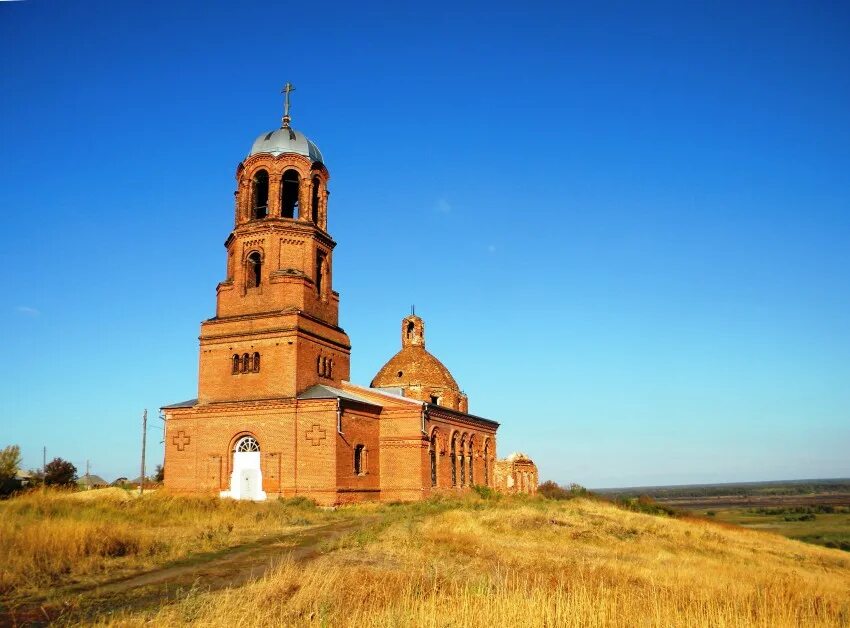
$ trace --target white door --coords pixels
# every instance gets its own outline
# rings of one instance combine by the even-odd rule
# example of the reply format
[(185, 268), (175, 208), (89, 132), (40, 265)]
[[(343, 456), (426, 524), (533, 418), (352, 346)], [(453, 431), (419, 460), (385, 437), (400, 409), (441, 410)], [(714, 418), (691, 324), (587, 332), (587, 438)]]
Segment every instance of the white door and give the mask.
[(266, 500), (266, 495), (262, 488), (261, 456), (258, 443), (253, 437), (244, 437), (235, 444), (233, 455), (233, 468), (231, 476), (230, 489), (226, 495), (235, 499), (256, 500)]

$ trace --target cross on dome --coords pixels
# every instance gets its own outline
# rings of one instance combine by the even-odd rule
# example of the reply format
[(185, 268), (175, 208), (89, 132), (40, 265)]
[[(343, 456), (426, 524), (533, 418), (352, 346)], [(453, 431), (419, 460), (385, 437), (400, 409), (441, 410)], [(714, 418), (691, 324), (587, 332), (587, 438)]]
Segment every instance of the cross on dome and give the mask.
[(282, 128), (290, 128), (291, 118), (289, 111), (290, 109), (290, 93), (296, 89), (290, 82), (287, 82), (280, 93), (285, 94), (284, 101), (284, 114), (282, 120)]

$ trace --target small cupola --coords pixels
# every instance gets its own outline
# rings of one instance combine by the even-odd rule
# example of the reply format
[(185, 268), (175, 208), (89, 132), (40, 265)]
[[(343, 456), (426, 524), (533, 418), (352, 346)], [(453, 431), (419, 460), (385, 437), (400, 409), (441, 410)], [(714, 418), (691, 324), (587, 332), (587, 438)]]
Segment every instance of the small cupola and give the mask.
[(402, 347), (416, 346), (425, 348), (424, 327), (424, 321), (419, 317), (414, 314), (404, 318), (402, 322)]

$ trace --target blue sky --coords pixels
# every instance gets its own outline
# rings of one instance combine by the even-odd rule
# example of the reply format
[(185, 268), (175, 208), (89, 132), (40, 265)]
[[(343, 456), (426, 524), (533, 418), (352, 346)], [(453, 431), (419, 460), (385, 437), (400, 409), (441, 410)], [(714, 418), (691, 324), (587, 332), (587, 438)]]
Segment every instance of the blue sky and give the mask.
[(257, 135), (279, 126), (282, 83), (294, 82), (293, 125), (319, 144), (332, 175), (329, 220), (336, 241), (334, 287), (341, 292), (341, 322), (353, 340), (352, 380), (365, 385), (399, 346), (399, 322), (413, 304), (426, 321), (428, 348), (448, 366), (469, 396), (471, 412), (500, 420), (498, 454), (522, 450), (537, 460), (542, 478), (597, 487), (634, 485), (850, 476), (850, 7), (845, 3), (538, 3), (531, 9), (515, 3), (192, 3), (26, 2), (0, 3), (0, 201), (6, 237), (0, 255), (5, 277), (0, 303), (5, 359), (0, 362), (0, 444), (20, 443), (27, 468), (41, 465), (41, 447), (107, 478), (137, 474), (141, 411), (150, 409), (149, 467), (161, 458), (158, 406), (196, 396), (198, 323), (214, 314), (215, 286), (226, 270), (223, 243), (232, 225), (234, 171)]

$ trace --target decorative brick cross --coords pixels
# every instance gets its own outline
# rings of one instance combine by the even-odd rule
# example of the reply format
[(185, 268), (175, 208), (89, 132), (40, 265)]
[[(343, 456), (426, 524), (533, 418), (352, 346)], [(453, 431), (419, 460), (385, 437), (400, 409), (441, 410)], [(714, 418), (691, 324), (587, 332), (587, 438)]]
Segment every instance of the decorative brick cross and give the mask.
[(305, 437), (311, 441), (312, 446), (317, 446), (321, 444), (325, 437), (325, 430), (320, 428), (319, 424), (313, 424), (311, 430), (305, 433)]
[(180, 430), (173, 436), (172, 440), (173, 444), (177, 446), (178, 451), (184, 451), (185, 447), (189, 445), (190, 441), (190, 436), (186, 435), (184, 431)]

